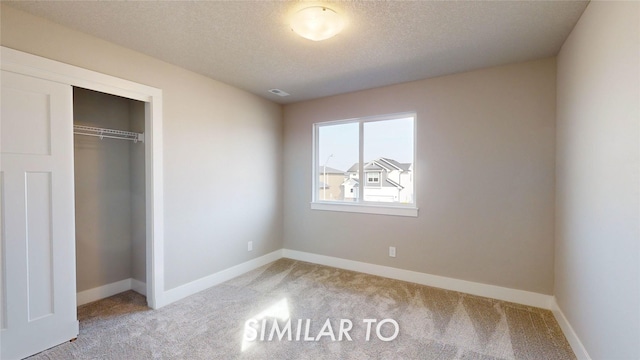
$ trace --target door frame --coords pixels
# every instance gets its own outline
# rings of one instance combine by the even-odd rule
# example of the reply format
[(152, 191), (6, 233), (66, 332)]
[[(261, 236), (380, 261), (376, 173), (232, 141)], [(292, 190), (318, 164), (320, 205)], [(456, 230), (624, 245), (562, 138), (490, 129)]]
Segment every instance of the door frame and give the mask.
[(56, 61), (1, 46), (0, 51), (0, 66), (2, 70), (52, 81), (144, 102), (145, 106), (145, 137), (144, 142), (145, 152), (146, 250), (146, 296), (149, 307), (156, 309), (165, 305), (164, 296), (164, 252), (163, 171), (162, 122), (163, 118), (162, 105), (162, 90), (141, 84)]

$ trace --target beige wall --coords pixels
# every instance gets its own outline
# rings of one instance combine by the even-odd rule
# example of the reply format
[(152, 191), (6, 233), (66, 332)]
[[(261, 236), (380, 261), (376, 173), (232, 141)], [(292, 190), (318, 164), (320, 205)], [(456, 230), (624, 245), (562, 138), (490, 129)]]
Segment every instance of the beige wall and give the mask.
[[(284, 164), (285, 168), (285, 248), (478, 282), (548, 294), (553, 292), (554, 166), (555, 116), (555, 58), (481, 70), (342, 95), (285, 106)], [(418, 218), (399, 217), (310, 210), (311, 191), (312, 123), (317, 122), (400, 112), (417, 111), (417, 150), (416, 169)], [(388, 246), (397, 246), (397, 258), (388, 257)]]
[[(282, 193), (281, 182), (282, 164), (282, 110), (280, 106), (233, 87), (133, 51), (13, 9), (3, 3), (1, 11), (1, 42), (4, 46), (162, 89), (163, 99), (165, 242), (165, 289), (170, 289), (278, 249), (282, 248)], [(254, 242), (254, 251), (247, 252), (247, 244), (250, 240)], [(255, 182), (255, 174), (261, 174), (259, 187)]]
[(562, 48), (558, 57), (557, 140), (557, 198), (555, 292), (559, 305), (588, 352), (593, 359), (640, 359), (640, 140), (640, 2), (591, 2)]

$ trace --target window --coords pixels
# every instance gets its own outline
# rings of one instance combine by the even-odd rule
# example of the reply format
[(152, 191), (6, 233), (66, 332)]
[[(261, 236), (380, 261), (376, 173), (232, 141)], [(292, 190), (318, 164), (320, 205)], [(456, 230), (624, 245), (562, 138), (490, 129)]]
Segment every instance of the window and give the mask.
[(380, 181), (380, 173), (378, 172), (367, 172), (367, 183), (370, 184), (378, 184)]
[[(314, 141), (313, 158), (314, 164), (312, 209), (412, 216), (417, 216), (417, 209), (415, 201), (415, 113), (398, 114), (319, 123), (314, 124)], [(362, 182), (360, 174), (365, 174)]]

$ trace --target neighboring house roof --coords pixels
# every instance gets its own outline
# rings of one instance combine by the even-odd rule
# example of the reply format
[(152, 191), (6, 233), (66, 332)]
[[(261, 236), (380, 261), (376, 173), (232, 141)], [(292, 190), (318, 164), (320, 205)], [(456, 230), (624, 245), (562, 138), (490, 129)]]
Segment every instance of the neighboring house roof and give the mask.
[(341, 186), (345, 186), (358, 187), (359, 186), (359, 182), (357, 180), (350, 178), (346, 180), (341, 184)]
[(359, 163), (356, 163), (348, 169), (347, 172), (349, 172), (353, 173), (358, 172)]
[[(398, 170), (402, 172), (407, 171), (411, 171), (412, 163), (401, 163), (395, 160), (387, 158), (382, 157), (369, 162), (365, 166), (365, 171), (378, 171), (383, 170), (389, 171)], [(358, 171), (359, 163), (355, 163), (345, 172), (350, 173), (355, 173)]]
[(405, 187), (396, 182), (392, 180), (387, 178), (386, 181), (387, 182), (401, 190)]
[(411, 163), (402, 163), (400, 164), (403, 170), (406, 171), (411, 171), (412, 169), (413, 164)]
[[(371, 186), (375, 187), (377, 186), (382, 187), (395, 187), (401, 190), (405, 187), (390, 179), (388, 179), (386, 173), (394, 171), (406, 172), (411, 171), (412, 163), (401, 163), (392, 159), (382, 157), (367, 163), (364, 168), (365, 173), (373, 171), (379, 172), (383, 172), (382, 178), (380, 184)], [(347, 173), (357, 173), (359, 164), (357, 163), (350, 167)], [(346, 180), (343, 185), (347, 184)]]
[(344, 171), (333, 168), (326, 166), (320, 166), (319, 169), (319, 174), (326, 172), (326, 174), (339, 174), (344, 175), (345, 173)]
[(379, 183), (368, 185), (365, 182), (365, 187), (374, 188), (379, 188), (381, 187), (386, 188), (391, 187), (395, 187), (401, 190), (405, 187), (392, 180), (387, 178), (383, 175), (382, 181)]
[(382, 162), (387, 163), (398, 169), (400, 169), (404, 171), (409, 171), (412, 165), (411, 163), (400, 163), (397, 161), (392, 159), (386, 158), (379, 158), (378, 160)]
[(393, 169), (384, 168), (374, 161), (366, 165), (364, 169), (366, 171), (380, 171), (385, 170), (390, 171)]
[(400, 167), (398, 162), (394, 160), (385, 158), (379, 158), (375, 160), (371, 163), (379, 164), (378, 165), (383, 167), (389, 171), (398, 170), (402, 171), (402, 168)]

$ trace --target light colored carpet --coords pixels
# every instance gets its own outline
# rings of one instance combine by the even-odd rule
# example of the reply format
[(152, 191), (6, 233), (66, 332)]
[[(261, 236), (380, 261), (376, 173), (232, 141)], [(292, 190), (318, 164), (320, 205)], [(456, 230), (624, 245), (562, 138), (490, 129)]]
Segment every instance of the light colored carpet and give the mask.
[[(287, 259), (282, 259), (155, 311), (148, 309), (142, 296), (131, 291), (79, 307), (80, 335), (75, 342), (66, 343), (36, 355), (32, 359), (485, 359), (576, 359), (550, 311), (506, 302)], [(365, 319), (393, 319), (398, 323), (399, 333), (392, 341), (378, 339), (375, 322), (371, 327), (370, 337), (367, 342)], [(396, 327), (388, 320), (380, 328), (381, 338), (392, 339)], [(353, 326), (342, 339), (338, 339), (341, 319), (346, 330), (350, 320)], [(323, 334), (318, 341), (305, 341), (306, 318), (311, 320), (307, 339)], [(284, 339), (278, 341), (278, 331), (267, 341), (275, 320)], [(291, 333), (284, 330), (287, 317), (291, 322)], [(252, 330), (245, 330), (245, 322), (254, 319), (249, 325)], [(260, 330), (264, 319), (266, 332)], [(331, 330), (324, 324), (328, 318)], [(255, 335), (255, 341), (246, 340)], [(286, 339), (290, 333), (293, 341)], [(265, 341), (259, 339), (265, 333)]]

